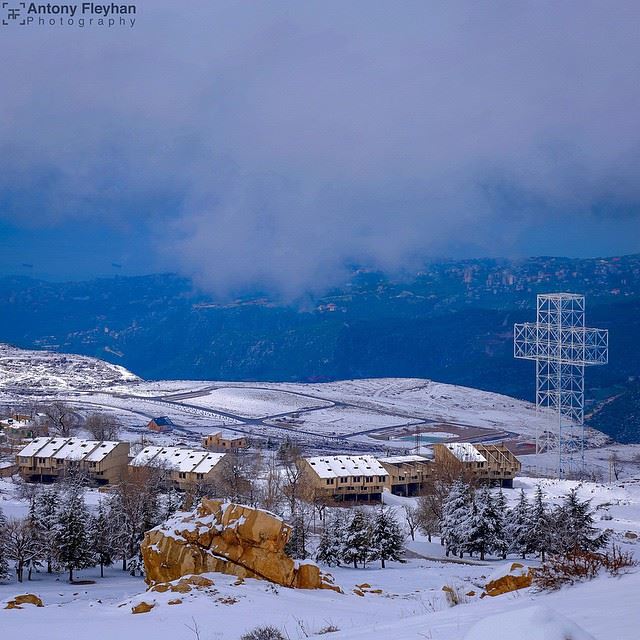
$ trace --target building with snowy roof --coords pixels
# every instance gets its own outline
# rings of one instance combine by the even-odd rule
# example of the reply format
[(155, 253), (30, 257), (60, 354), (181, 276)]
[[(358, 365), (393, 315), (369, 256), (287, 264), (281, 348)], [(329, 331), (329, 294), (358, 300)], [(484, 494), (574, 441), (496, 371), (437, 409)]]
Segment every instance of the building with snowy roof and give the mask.
[(390, 475), (381, 463), (374, 457), (370, 455), (352, 456), (344, 455), (301, 458), (299, 462), (303, 477), (307, 495), (313, 499), (321, 498), (333, 501), (380, 501), (385, 488), (390, 489)]
[(179, 489), (185, 489), (197, 484), (214, 484), (219, 478), (219, 474), (222, 468), (220, 463), (226, 454), (180, 447), (145, 446), (129, 463), (131, 471), (135, 474), (151, 468), (165, 469), (168, 473), (170, 481)]
[(19, 472), (26, 480), (48, 482), (64, 476), (72, 470), (81, 470), (87, 474), (89, 478), (98, 484), (107, 484), (117, 482), (126, 471), (129, 458), (129, 442), (88, 440), (79, 438), (51, 437), (37, 437), (19, 451), (16, 458)]
[(391, 492), (397, 495), (408, 496), (413, 496), (420, 495), (426, 491), (428, 487), (428, 481), (433, 475), (433, 470), (434, 464), (432, 459), (417, 455), (399, 455), (377, 459), (389, 474), (390, 478), (390, 488)]
[(168, 416), (154, 417), (147, 425), (147, 429), (160, 433), (166, 433), (172, 431), (175, 427), (175, 425), (171, 419)]
[(512, 487), (514, 477), (521, 471), (521, 463), (513, 453), (503, 444), (476, 444), (459, 442), (433, 444), (435, 466), (442, 468), (447, 468), (453, 473), (459, 474), (471, 481), (482, 482), (508, 487)]
[(202, 437), (202, 447), (215, 451), (229, 451), (246, 448), (248, 444), (247, 436), (239, 432), (223, 431), (217, 431)]

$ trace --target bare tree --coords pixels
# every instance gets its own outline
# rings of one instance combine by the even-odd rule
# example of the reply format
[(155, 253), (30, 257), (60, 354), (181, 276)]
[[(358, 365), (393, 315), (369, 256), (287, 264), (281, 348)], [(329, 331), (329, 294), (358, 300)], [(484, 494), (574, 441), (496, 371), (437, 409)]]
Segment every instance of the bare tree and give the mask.
[(27, 568), (41, 557), (42, 551), (37, 534), (33, 526), (26, 520), (11, 518), (13, 519), (9, 519), (4, 530), (4, 541), (7, 557), (15, 562), (17, 580), (22, 583), (24, 574), (24, 569)]
[(218, 463), (220, 467), (218, 475), (219, 481), (218, 490), (225, 497), (229, 499), (233, 502), (251, 502), (253, 494), (253, 484), (251, 480), (252, 474), (250, 461), (245, 452), (238, 450), (231, 451)]
[(267, 467), (265, 479), (261, 486), (260, 506), (269, 511), (276, 513), (280, 512), (283, 496), (282, 486), (283, 482), (282, 474), (276, 463), (275, 458), (271, 458)]
[(79, 421), (78, 416), (71, 407), (62, 402), (56, 401), (49, 404), (38, 407), (42, 422), (50, 434), (52, 434), (63, 437), (70, 437), (77, 428)]
[(103, 413), (92, 413), (87, 416), (84, 423), (85, 428), (95, 440), (106, 441), (110, 441), (117, 440), (119, 436), (119, 426), (116, 421), (111, 415)]
[(412, 540), (415, 540), (415, 535), (416, 531), (419, 527), (419, 511), (417, 507), (410, 505), (404, 505), (403, 509), (404, 511), (406, 528)]

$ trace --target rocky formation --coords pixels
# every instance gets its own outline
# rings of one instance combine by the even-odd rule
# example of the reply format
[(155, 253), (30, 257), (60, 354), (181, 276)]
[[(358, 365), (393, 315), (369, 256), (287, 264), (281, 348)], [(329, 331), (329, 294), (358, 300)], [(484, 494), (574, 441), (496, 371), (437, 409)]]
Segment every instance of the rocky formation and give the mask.
[(147, 583), (156, 587), (160, 583), (172, 582), (184, 576), (213, 572), (235, 575), (239, 578), (254, 578), (267, 580), (287, 587), (311, 589), (316, 588), (328, 588), (340, 591), (332, 582), (331, 576), (322, 574), (317, 566), (310, 562), (296, 562), (285, 554), (284, 548), (292, 529), (278, 517), (268, 512), (241, 505), (204, 498), (193, 512), (180, 512), (163, 524), (146, 533), (142, 548)]
[(490, 596), (495, 596), (531, 586), (533, 578), (533, 572), (531, 568), (524, 567), (521, 563), (514, 562), (500, 570), (495, 572), (485, 586), (486, 594)]
[(26, 604), (30, 604), (34, 605), (38, 607), (43, 607), (44, 605), (41, 599), (37, 595), (33, 594), (23, 594), (14, 597), (13, 599), (7, 602), (6, 609), (23, 609), (22, 605)]

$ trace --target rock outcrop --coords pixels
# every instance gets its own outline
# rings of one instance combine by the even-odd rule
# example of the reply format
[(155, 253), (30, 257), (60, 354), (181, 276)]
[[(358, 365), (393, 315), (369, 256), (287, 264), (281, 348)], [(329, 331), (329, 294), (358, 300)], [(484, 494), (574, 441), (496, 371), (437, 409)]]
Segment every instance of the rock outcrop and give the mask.
[(310, 562), (294, 561), (283, 551), (292, 530), (282, 519), (266, 511), (232, 503), (204, 498), (193, 512), (180, 512), (163, 524), (146, 533), (142, 546), (142, 552), (147, 583), (152, 586), (174, 581), (184, 576), (213, 572), (235, 575), (239, 578), (252, 578), (263, 579), (283, 586), (308, 589), (327, 588), (340, 591), (339, 587), (333, 585), (331, 576), (321, 573), (318, 567)]
[(23, 604), (30, 604), (39, 607), (43, 607), (44, 605), (42, 600), (37, 595), (33, 594), (23, 594), (14, 597), (13, 599), (7, 602), (6, 609), (21, 609)]
[(495, 596), (521, 589), (531, 586), (533, 578), (533, 570), (524, 566), (518, 562), (513, 562), (494, 573), (486, 584), (485, 588), (488, 596)]

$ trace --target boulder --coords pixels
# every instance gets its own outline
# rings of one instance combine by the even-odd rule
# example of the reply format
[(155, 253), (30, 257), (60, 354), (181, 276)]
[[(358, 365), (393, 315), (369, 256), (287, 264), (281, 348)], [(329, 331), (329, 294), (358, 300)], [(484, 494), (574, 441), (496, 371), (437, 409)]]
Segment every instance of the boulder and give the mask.
[(155, 603), (148, 603), (143, 601), (132, 607), (132, 613), (135, 614), (146, 613), (150, 611), (155, 607)]
[(33, 594), (23, 594), (14, 597), (13, 599), (8, 602), (5, 608), (8, 609), (21, 609), (23, 604), (29, 604), (34, 605), (38, 607), (43, 607), (44, 605), (42, 600), (37, 595)]
[(533, 570), (525, 566), (518, 562), (513, 562), (498, 569), (489, 579), (485, 586), (486, 593), (490, 596), (496, 596), (531, 586), (533, 579)]
[(146, 533), (141, 547), (147, 583), (158, 590), (160, 584), (174, 581), (184, 576), (213, 572), (234, 575), (241, 579), (248, 578), (264, 579), (282, 586), (307, 589), (326, 588), (341, 591), (332, 582), (331, 577), (324, 575), (314, 563), (294, 560), (286, 555), (284, 549), (291, 532), (291, 527), (280, 518), (266, 511), (224, 501), (204, 498), (192, 512), (180, 512), (161, 525)]

